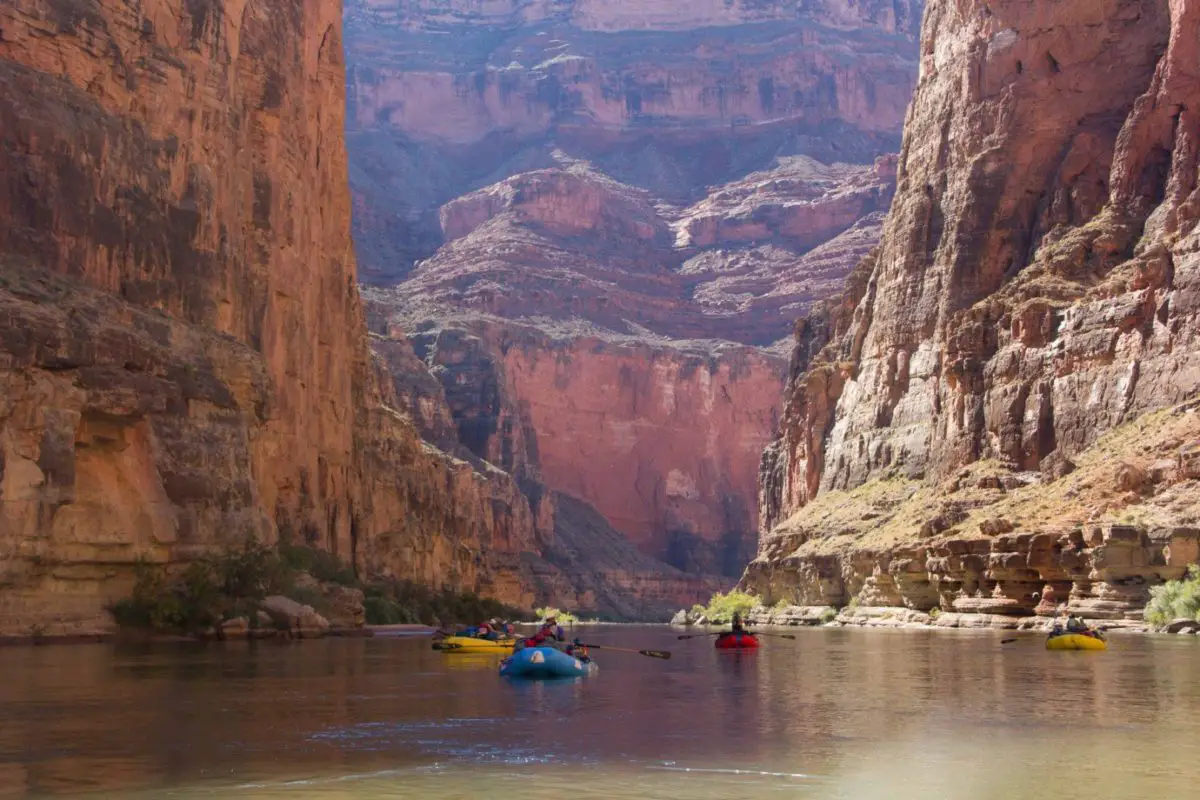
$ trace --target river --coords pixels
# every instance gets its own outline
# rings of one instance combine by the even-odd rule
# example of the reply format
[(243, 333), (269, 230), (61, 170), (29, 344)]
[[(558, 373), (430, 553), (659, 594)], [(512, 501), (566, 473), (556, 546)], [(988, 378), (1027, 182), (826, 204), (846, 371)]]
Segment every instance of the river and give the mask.
[(1200, 638), (1116, 636), (1105, 653), (1046, 652), (1038, 635), (1003, 645), (1001, 633), (800, 629), (792, 640), (772, 639), (757, 653), (716, 652), (705, 638), (679, 642), (670, 628), (621, 626), (583, 629), (578, 634), (595, 642), (673, 650), (670, 661), (597, 651), (598, 675), (575, 682), (512, 684), (496, 675), (496, 658), (434, 653), (427, 638), (332, 639), (286, 644), (40, 646), (0, 650), (0, 797), (86, 796), (117, 798), (458, 798), (516, 796), (524, 798), (829, 798), (1016, 799), (1188, 797), (1200, 786)]

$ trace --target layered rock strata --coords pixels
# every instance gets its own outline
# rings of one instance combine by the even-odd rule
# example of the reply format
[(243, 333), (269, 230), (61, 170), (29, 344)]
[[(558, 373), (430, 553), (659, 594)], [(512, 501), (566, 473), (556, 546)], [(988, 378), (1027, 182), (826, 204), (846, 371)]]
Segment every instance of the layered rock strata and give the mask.
[(247, 538), (290, 537), (329, 549), (366, 571), (482, 592), (517, 604), (537, 599), (522, 554), (537, 554), (553, 535), (553, 520), (502, 471), (469, 463), (422, 440), (392, 381), (369, 350), (356, 282), (343, 133), (345, 84), (339, 2), (124, 2), (15, 0), (0, 7), (0, 504), (0, 635), (52, 635), (103, 630), (111, 624), (103, 607), (128, 591), (137, 559), (173, 564)]
[(1180, 576), (1197, 555), (1196, 475), (1190, 464), (1198, 431), (1192, 400), (1200, 389), (1200, 348), (1195, 321), (1200, 265), (1196, 224), (1197, 125), (1186, 103), (1199, 87), (1193, 63), (1200, 9), (1187, 2), (934, 2), (928, 4), (923, 30), (921, 75), (906, 127), (895, 200), (879, 247), (852, 276), (845, 297), (799, 327), (781, 436), (764, 456), (762, 482), (763, 542), (742, 583), (770, 599), (823, 605), (860, 604), (1007, 614), (1032, 614), (1045, 597), (1098, 618), (1137, 616), (1151, 585)]
[[(879, 211), (889, 202), (895, 162), (886, 158), (871, 166), (826, 166), (799, 156), (723, 188), (695, 206), (672, 211), (654, 203), (650, 193), (619, 183), (580, 163), (522, 174), (449, 203), (440, 212), (447, 244), (395, 289), (367, 291), (376, 329), (387, 332), (389, 358), (397, 374), (408, 371), (407, 335), (418, 357), (439, 377), (462, 443), (480, 458), (591, 504), (643, 551), (679, 567), (736, 576), (751, 553), (757, 527), (755, 476), (760, 453), (777, 427), (785, 363), (777, 354), (753, 345), (770, 345), (791, 330), (790, 313), (830, 294), (853, 256), (872, 244)], [(444, 434), (445, 421), (429, 419), (421, 400), (410, 403), (432, 437)], [(430, 393), (428, 387), (410, 387), (414, 399)]]
[(778, 420), (779, 361), (750, 347), (718, 353), (610, 340), (600, 336), (552, 337), (539, 328), (486, 319), (458, 319), (409, 333), (419, 354), (442, 379), (448, 404), (458, 424), (459, 438), (477, 457), (590, 504), (615, 528), (646, 553), (688, 571), (736, 577), (752, 550), (755, 527), (754, 467)]
[(915, 38), (921, 7), (919, 0), (723, 2), (685, 3), (614, 3), (525, 0), (495, 3), (412, 3), (399, 0), (348, 0), (347, 9), (352, 180), (356, 196), (356, 238), (361, 244), (365, 280), (386, 284), (404, 276), (413, 261), (430, 255), (441, 242), (436, 209), (459, 196), (514, 174), (554, 166), (556, 152), (593, 164), (605, 173), (683, 206), (701, 199), (708, 187), (736, 180), (782, 156), (805, 154), (822, 161), (863, 163), (894, 148), (915, 77)]
[[(347, 4), (351, 165), (356, 235), (373, 313), (393, 358), (406, 360), (401, 333), (440, 380), (462, 443), (472, 452), (523, 479), (589, 503), (647, 554), (687, 569), (734, 573), (752, 548), (756, 527), (756, 452), (774, 430), (785, 367), (775, 350), (790, 333), (795, 317), (836, 292), (850, 266), (875, 244), (895, 183), (894, 149), (916, 71), (916, 30), (921, 4), (913, 0), (650, 3), (514, 0), (481, 3), (353, 0)], [(408, 386), (415, 412), (427, 418), (429, 387)]]

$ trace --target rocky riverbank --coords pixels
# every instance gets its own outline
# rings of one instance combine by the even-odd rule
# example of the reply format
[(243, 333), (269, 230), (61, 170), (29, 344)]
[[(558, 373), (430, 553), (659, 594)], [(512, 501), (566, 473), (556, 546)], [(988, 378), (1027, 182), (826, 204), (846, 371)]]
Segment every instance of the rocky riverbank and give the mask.
[[(770, 607), (760, 606), (747, 614), (746, 623), (753, 628), (776, 628), (807, 627), (923, 630), (1008, 630), (1046, 633), (1053, 627), (1056, 618), (1047, 616), (1016, 616), (980, 613), (930, 613), (903, 607), (861, 607), (837, 609), (831, 606), (792, 606)], [(1117, 620), (1082, 617), (1088, 625), (1101, 631), (1135, 634), (1171, 634), (1200, 636), (1200, 621), (1179, 618), (1162, 627), (1131, 619)], [(671, 622), (672, 627), (718, 629), (725, 626), (685, 622), (687, 612), (681, 610)]]

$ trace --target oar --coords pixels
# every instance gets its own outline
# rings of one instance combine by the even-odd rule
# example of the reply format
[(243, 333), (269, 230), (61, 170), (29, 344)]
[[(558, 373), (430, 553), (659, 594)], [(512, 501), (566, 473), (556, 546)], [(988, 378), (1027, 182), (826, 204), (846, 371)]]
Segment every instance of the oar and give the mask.
[(715, 632), (712, 632), (700, 634), (680, 635), (677, 636), (677, 639), (684, 640), (693, 638), (711, 636), (715, 636), (722, 635), (725, 631), (719, 631)]
[(650, 650), (644, 650), (617, 647), (606, 645), (580, 644), (580, 646), (588, 649), (609, 650), (620, 652), (634, 653), (654, 658), (665, 659), (671, 658), (672, 653), (668, 651)]
[(1008, 638), (1006, 639), (1002, 639), (1000, 643), (1003, 645), (1012, 643), (1018, 641), (1018, 638)]
[(758, 637), (763, 636), (781, 638), (795, 640), (797, 636), (790, 634), (771, 633), (759, 632), (751, 632), (751, 635)]

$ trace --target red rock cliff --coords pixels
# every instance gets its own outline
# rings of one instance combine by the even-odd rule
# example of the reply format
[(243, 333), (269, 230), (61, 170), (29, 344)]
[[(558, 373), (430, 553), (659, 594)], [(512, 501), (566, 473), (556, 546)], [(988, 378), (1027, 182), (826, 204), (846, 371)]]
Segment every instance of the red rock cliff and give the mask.
[(614, 181), (584, 164), (525, 173), (448, 203), (440, 214), (449, 243), (394, 289), (369, 291), (370, 305), (394, 336), (407, 329), (419, 356), (440, 376), (463, 443), (477, 456), (591, 504), (644, 552), (689, 569), (736, 576), (753, 549), (757, 506), (755, 477), (761, 450), (776, 430), (785, 363), (776, 353), (744, 344), (770, 345), (791, 330), (791, 315), (833, 291), (853, 256), (873, 244), (877, 223), (867, 219), (890, 199), (889, 165), (826, 167), (798, 157), (720, 189), (702, 203), (666, 215), (647, 192)]
[(491, 475), (422, 442), (369, 353), (356, 284), (343, 134), (344, 80), (340, 3), (320, 0), (151, 0), (137, 4), (103, 0), (13, 0), (0, 9), (0, 455), (0, 633), (62, 633), (107, 627), (104, 604), (127, 591), (135, 559), (176, 562), (243, 537), (292, 535), (331, 549), (368, 570), (488, 592), (513, 601), (533, 601), (519, 554), (538, 551), (545, 516), (508, 477)]
[(781, 437), (763, 464), (763, 545), (743, 581), (769, 598), (811, 604), (849, 602), (1013, 614), (1033, 612), (1041, 589), (1085, 612), (1114, 618), (1137, 613), (1151, 584), (1180, 574), (1197, 555), (1196, 476), (1188, 445), (1198, 434), (1190, 401), (1200, 387), (1200, 343), (1195, 319), (1200, 275), (1196, 224), (1197, 122), (1188, 101), (1200, 87), (1195, 62), (1200, 7), (1184, 1), (955, 2), (930, 0), (923, 25), (921, 75), (906, 125), (896, 197), (878, 250), (862, 263), (841, 303), (801, 326)]
[[(759, 449), (774, 434), (785, 368), (777, 347), (810, 305), (839, 291), (848, 268), (876, 242), (895, 179), (894, 147), (916, 72), (916, 2), (618, 2), (507, 0), (480, 3), (356, 0), (347, 4), (351, 159), (356, 234), (378, 332), (387, 334), (389, 363), (412, 360), (401, 335), (440, 380), (459, 440), (472, 454), (526, 481), (590, 504), (643, 553), (693, 571), (736, 575), (754, 547)], [(402, 390), (429, 435), (447, 437), (447, 422), (430, 413), (430, 386), (410, 385)]]

